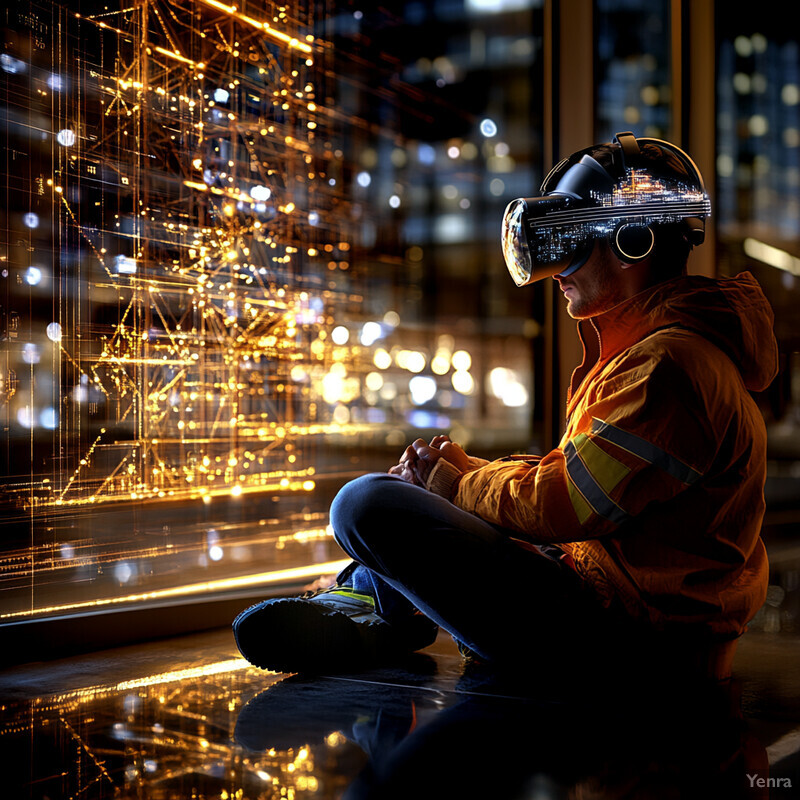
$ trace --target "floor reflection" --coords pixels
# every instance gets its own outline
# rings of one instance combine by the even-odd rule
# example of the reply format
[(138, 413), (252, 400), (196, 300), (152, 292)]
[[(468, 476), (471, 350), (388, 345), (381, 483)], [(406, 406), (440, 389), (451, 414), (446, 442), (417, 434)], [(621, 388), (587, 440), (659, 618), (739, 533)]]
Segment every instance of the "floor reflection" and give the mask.
[(318, 744), (343, 737), (366, 754), (368, 760), (342, 796), (347, 800), (391, 800), (403, 798), (500, 798), (504, 800), (623, 799), (768, 797), (753, 789), (747, 775), (769, 776), (766, 752), (741, 718), (735, 687), (649, 687), (646, 694), (575, 698), (557, 700), (546, 688), (534, 697), (488, 691), (458, 691), (443, 704), (428, 691), (386, 686), (377, 693), (373, 685), (327, 678), (312, 679), (294, 676), (269, 687), (242, 708), (235, 730), (236, 739), (246, 752), (260, 753), (298, 744), (311, 729)]
[(714, 688), (670, 684), (644, 687), (593, 683), (590, 674), (579, 684), (508, 684), (485, 674), (461, 674), (460, 662), (448, 652), (364, 675), (313, 678), (265, 673), (236, 658), (51, 695), (13, 701), (1, 706), (0, 747), (6, 767), (4, 797), (46, 799), (122, 798), (252, 800), (443, 798), (510, 800), (582, 800), (769, 797), (755, 779), (770, 777), (766, 751), (742, 717), (737, 682)]
[(320, 797), (336, 797), (338, 788), (348, 781), (347, 770), (320, 768), (309, 748), (274, 751), (250, 758), (236, 745), (232, 734), (238, 714), (246, 699), (278, 677), (252, 668), (242, 659), (231, 659), (198, 668), (162, 673), (109, 686), (101, 686), (4, 706), (0, 737), (4, 761), (11, 766), (10, 777), (19, 797), (48, 798), (246, 798), (299, 797), (318, 792)]

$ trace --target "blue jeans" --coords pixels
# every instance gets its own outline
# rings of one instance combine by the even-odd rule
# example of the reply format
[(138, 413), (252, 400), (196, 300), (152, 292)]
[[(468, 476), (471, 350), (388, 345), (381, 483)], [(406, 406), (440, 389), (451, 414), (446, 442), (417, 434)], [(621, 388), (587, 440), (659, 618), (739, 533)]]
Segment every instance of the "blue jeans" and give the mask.
[(341, 576), (341, 582), (375, 597), (377, 612), (390, 622), (399, 621), (418, 610), (487, 661), (500, 662), (514, 661), (539, 651), (543, 642), (583, 639), (588, 642), (614, 615), (604, 608), (572, 568), (535, 550), (529, 550), (512, 540), (513, 532), (494, 525), (453, 505), (447, 500), (390, 474), (378, 473), (357, 478), (342, 488), (331, 505), (331, 521), (336, 541), (355, 562)]

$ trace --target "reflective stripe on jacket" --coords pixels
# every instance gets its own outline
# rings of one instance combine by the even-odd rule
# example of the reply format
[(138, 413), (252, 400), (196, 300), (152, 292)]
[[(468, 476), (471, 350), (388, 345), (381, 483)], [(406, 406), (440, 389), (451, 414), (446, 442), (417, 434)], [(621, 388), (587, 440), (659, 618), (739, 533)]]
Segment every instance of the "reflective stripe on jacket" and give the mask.
[(519, 533), (521, 539), (537, 543), (555, 543), (572, 556), (576, 569), (607, 603), (620, 602), (632, 616), (648, 620), (658, 628), (688, 625), (724, 635), (739, 635), (765, 599), (768, 576), (766, 551), (760, 536), (766, 463), (766, 434), (763, 419), (749, 392), (765, 390), (778, 370), (772, 311), (753, 276), (747, 273), (720, 281), (697, 276), (679, 277), (654, 287), (579, 325), (586, 357), (574, 374), (568, 404), (568, 425), (559, 447), (542, 457), (510, 455), (463, 475), (453, 499), (458, 506)]

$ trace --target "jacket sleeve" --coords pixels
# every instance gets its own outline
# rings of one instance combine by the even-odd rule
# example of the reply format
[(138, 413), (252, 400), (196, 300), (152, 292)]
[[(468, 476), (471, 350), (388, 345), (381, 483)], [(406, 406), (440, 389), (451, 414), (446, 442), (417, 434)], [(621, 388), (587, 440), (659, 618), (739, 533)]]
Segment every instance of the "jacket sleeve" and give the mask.
[(698, 382), (663, 352), (658, 358), (651, 356), (628, 357), (601, 382), (591, 388), (558, 448), (542, 457), (511, 457), (493, 462), (461, 477), (452, 502), (492, 523), (514, 530), (535, 543), (584, 541), (614, 532), (653, 503), (665, 503), (703, 478), (714, 459), (727, 421), (724, 407), (710, 416), (706, 392), (715, 391), (714, 380)]

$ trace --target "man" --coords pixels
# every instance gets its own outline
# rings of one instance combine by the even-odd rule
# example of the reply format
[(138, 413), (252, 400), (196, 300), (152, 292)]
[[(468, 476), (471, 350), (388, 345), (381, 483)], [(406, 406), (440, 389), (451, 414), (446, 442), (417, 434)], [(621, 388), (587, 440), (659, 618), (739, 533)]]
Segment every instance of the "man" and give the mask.
[(763, 421), (749, 391), (764, 390), (776, 373), (777, 351), (769, 305), (749, 273), (724, 281), (686, 275), (686, 262), (692, 247), (701, 243), (710, 206), (699, 172), (686, 154), (670, 143), (623, 134), (562, 161), (543, 182), (540, 197), (512, 201), (503, 220), (503, 249), (507, 265), (518, 286), (552, 275), (565, 295), (568, 312), (578, 323), (585, 354), (570, 383), (566, 430), (558, 447), (544, 456), (511, 456), (491, 462), (471, 457), (445, 435), (411, 444), (389, 473), (364, 476), (345, 486), (334, 500), (330, 516), (337, 541), (354, 560), (330, 589), (309, 597), (267, 600), (241, 613), (233, 625), (243, 655), (261, 667), (289, 672), (343, 669), (428, 646), (441, 626), (452, 634), (465, 656), (502, 668), (522, 668), (558, 657), (573, 665), (600, 652), (655, 653), (649, 664), (672, 657), (688, 668), (724, 675), (730, 663), (717, 663), (720, 647), (735, 641), (764, 601), (769, 571), (761, 538), (766, 439)]

